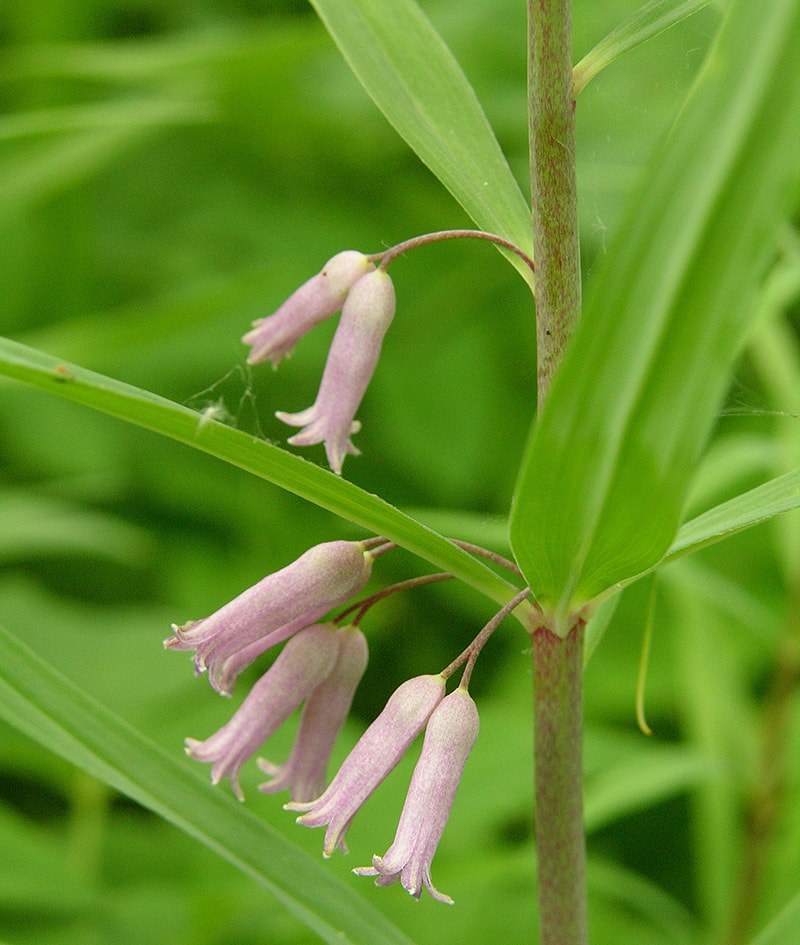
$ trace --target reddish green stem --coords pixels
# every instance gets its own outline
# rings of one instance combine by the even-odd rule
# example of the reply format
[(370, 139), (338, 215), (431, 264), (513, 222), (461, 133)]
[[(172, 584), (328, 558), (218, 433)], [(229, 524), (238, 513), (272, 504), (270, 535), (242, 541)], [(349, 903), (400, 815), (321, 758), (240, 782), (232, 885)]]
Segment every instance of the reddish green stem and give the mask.
[(368, 257), (375, 262), (379, 262), (379, 268), (385, 269), (396, 258), (408, 251), (430, 243), (454, 239), (478, 239), (488, 241), (511, 251), (521, 258), (531, 271), (535, 273), (534, 262), (520, 247), (508, 240), (495, 234), (480, 230), (468, 229), (453, 229), (424, 234), (406, 240), (380, 253), (373, 254)]
[(540, 945), (588, 945), (585, 875), (585, 842), (583, 812), (582, 741), (583, 737), (582, 689), (584, 624), (580, 619), (563, 640), (544, 626), (533, 632), (535, 764), (535, 815), (540, 937)]
[(535, 293), (537, 320), (538, 405), (540, 411), (580, 312), (581, 290), (577, 211), (573, 88), (572, 69), (571, 0), (528, 0), (529, 20), (529, 81), (528, 86), (531, 187), (534, 248), (537, 275)]
[[(542, 411), (552, 383), (580, 313), (581, 293), (576, 187), (571, 0), (528, 0), (528, 100), (533, 236), (537, 275), (536, 288), (538, 412)], [(585, 875), (585, 846), (582, 793), (582, 709), (583, 621), (578, 620), (563, 640), (543, 625), (533, 632), (535, 704), (535, 805), (540, 945), (588, 945)]]

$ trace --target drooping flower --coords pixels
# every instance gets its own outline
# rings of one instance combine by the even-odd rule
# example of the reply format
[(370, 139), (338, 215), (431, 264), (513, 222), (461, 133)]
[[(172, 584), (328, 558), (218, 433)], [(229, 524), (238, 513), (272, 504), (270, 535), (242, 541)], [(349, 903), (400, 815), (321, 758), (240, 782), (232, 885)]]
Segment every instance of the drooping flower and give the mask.
[(378, 360), (384, 336), (394, 316), (396, 300), (391, 277), (382, 269), (376, 269), (361, 277), (353, 286), (344, 303), (340, 320), (330, 348), (317, 397), (313, 406), (299, 413), (276, 412), (276, 417), (290, 425), (304, 428), (288, 440), (292, 445), (303, 446), (324, 442), (329, 465), (339, 475), (346, 454), (355, 455), (359, 452), (350, 439), (351, 435), (359, 429), (355, 417)]
[(478, 734), (479, 720), (476, 706), (466, 690), (459, 688), (444, 698), (432, 714), (428, 723), (421, 753), (417, 762), (393, 843), (383, 857), (374, 856), (371, 867), (358, 868), (353, 871), (358, 875), (376, 876), (376, 885), (389, 885), (399, 880), (410, 894), (419, 899), (423, 886), (435, 900), (452, 904), (452, 899), (436, 890), (431, 881), (431, 863), (448, 818), (464, 766)]
[(375, 268), (373, 263), (364, 255), (356, 251), (345, 251), (339, 253), (327, 262), (321, 271), (301, 286), (271, 315), (253, 322), (253, 328), (241, 340), (252, 348), (248, 360), (249, 365), (269, 360), (275, 368), (282, 358), (289, 355), (299, 339), (321, 322), (340, 310), (351, 287), (362, 277)]
[(336, 628), (326, 625), (313, 625), (305, 628), (290, 639), (271, 667), (253, 687), (236, 713), (224, 727), (204, 741), (185, 739), (187, 754), (199, 761), (212, 763), (211, 780), (216, 785), (225, 777), (229, 777), (234, 794), (242, 801), (243, 796), (238, 780), (240, 768), (328, 675), (335, 664), (339, 649)]
[(173, 627), (174, 636), (164, 641), (167, 648), (195, 651), (195, 669), (198, 674), (208, 669), (210, 682), (220, 693), (229, 694), (240, 671), (267, 648), (286, 639), (301, 629), (314, 623), (332, 609), (346, 602), (362, 589), (370, 575), (372, 556), (361, 542), (336, 541), (316, 545), (290, 565), (266, 577), (207, 618)]
[(267, 794), (290, 789), (292, 802), (307, 802), (319, 797), (325, 789), (327, 767), (336, 738), (348, 714), (356, 688), (367, 666), (367, 644), (363, 633), (356, 627), (344, 627), (338, 631), (339, 650), (336, 662), (330, 673), (308, 698), (304, 707), (296, 738), (288, 759), (283, 765), (277, 766), (262, 758), (257, 759), (259, 767), (273, 778), (259, 786), (259, 790)]
[(288, 803), (284, 808), (302, 813), (296, 822), (309, 827), (327, 826), (323, 847), (323, 855), (329, 858), (337, 847), (346, 852), (345, 835), (353, 818), (363, 803), (398, 763), (412, 742), (425, 726), (432, 713), (444, 696), (445, 680), (441, 675), (425, 675), (408, 680), (396, 690), (379, 716), (364, 733), (348, 756), (324, 793), (314, 801), (303, 803)]

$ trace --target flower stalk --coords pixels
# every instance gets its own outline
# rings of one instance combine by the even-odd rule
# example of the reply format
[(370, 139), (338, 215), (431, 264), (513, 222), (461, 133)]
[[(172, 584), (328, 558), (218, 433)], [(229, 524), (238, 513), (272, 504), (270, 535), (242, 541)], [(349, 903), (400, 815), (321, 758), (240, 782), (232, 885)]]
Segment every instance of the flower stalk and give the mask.
[(422, 234), (399, 243), (380, 253), (374, 254), (367, 258), (373, 262), (378, 262), (381, 269), (386, 269), (391, 262), (408, 251), (430, 243), (454, 239), (478, 239), (490, 242), (514, 253), (527, 265), (531, 272), (535, 273), (534, 261), (519, 247), (512, 242), (498, 235), (481, 230), (467, 229), (452, 229)]
[(482, 629), (472, 642), (442, 671), (442, 676), (447, 679), (461, 666), (466, 664), (461, 683), (462, 688), (468, 687), (473, 668), (482, 649), (485, 644), (505, 618), (532, 594), (529, 587), (522, 590), (497, 613)]

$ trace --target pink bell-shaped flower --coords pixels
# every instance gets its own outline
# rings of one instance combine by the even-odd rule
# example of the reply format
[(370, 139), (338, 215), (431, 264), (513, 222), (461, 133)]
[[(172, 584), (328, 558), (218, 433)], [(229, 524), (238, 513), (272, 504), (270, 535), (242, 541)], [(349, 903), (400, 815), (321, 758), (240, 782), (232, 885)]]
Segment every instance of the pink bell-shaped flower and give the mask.
[(349, 437), (359, 429), (355, 416), (378, 361), (383, 339), (394, 315), (396, 303), (394, 288), (390, 276), (382, 269), (375, 269), (362, 277), (355, 283), (346, 298), (339, 323), (331, 345), (317, 397), (313, 406), (299, 413), (276, 412), (276, 416), (285, 423), (304, 428), (288, 440), (292, 445), (303, 446), (324, 442), (329, 465), (334, 472), (340, 475), (345, 455), (359, 453)]
[(428, 723), (421, 753), (416, 765), (393, 843), (385, 855), (373, 857), (372, 866), (353, 870), (358, 875), (376, 876), (376, 885), (389, 885), (399, 880), (407, 891), (418, 899), (423, 887), (438, 901), (452, 904), (452, 899), (436, 890), (431, 881), (431, 863), (448, 818), (465, 763), (478, 735), (479, 721), (476, 705), (466, 690), (459, 688), (443, 699), (431, 716)]
[(425, 675), (408, 680), (393, 693), (383, 711), (364, 733), (348, 756), (324, 793), (312, 802), (285, 804), (286, 809), (303, 813), (296, 822), (309, 827), (327, 826), (323, 847), (323, 856), (330, 857), (336, 848), (347, 851), (344, 837), (354, 816), (364, 802), (397, 764), (413, 741), (425, 726), (431, 714), (444, 696), (445, 682), (441, 675)]
[(271, 667), (254, 686), (230, 721), (216, 733), (204, 741), (185, 739), (187, 754), (199, 761), (212, 763), (211, 780), (216, 785), (225, 777), (229, 777), (234, 794), (242, 801), (243, 795), (238, 782), (240, 767), (323, 681), (334, 667), (339, 649), (336, 628), (326, 625), (315, 625), (304, 628), (288, 642)]
[(263, 579), (207, 618), (172, 627), (175, 635), (165, 641), (165, 648), (195, 651), (195, 669), (198, 674), (208, 669), (210, 682), (220, 693), (229, 694), (240, 671), (265, 650), (317, 621), (332, 609), (348, 601), (363, 588), (371, 573), (372, 556), (361, 542), (335, 541), (314, 546), (293, 563)]
[(308, 698), (304, 707), (295, 741), (288, 759), (283, 765), (277, 766), (262, 758), (257, 759), (258, 767), (273, 778), (259, 786), (259, 790), (267, 794), (289, 789), (293, 802), (307, 802), (319, 797), (325, 789), (327, 767), (335, 741), (347, 717), (355, 691), (366, 668), (368, 655), (367, 643), (363, 633), (357, 627), (349, 626), (338, 630), (339, 651), (336, 662), (329, 674)]
[(275, 368), (283, 358), (289, 355), (299, 339), (321, 322), (340, 310), (349, 291), (356, 282), (374, 268), (368, 257), (356, 251), (345, 251), (339, 253), (327, 262), (321, 271), (301, 286), (271, 315), (253, 322), (253, 328), (241, 340), (252, 348), (247, 362), (252, 365), (269, 359)]

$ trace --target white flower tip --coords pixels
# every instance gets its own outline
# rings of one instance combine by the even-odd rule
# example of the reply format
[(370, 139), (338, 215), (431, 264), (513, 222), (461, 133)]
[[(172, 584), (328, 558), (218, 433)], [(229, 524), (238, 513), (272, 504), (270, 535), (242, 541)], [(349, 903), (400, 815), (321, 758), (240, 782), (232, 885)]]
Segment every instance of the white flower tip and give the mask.
[[(326, 441), (326, 454), (331, 470), (338, 475), (341, 475), (343, 463), (347, 455), (351, 455), (356, 456), (361, 455), (361, 451), (348, 440), (343, 447), (332, 441)], [(360, 423), (356, 422), (355, 424), (360, 430)], [(298, 438), (293, 437), (289, 442)]]
[(238, 774), (234, 772), (229, 775), (224, 772), (217, 772), (216, 774), (212, 768), (211, 779), (212, 786), (218, 786), (224, 777), (229, 776), (231, 788), (233, 793), (239, 802), (244, 802), (245, 798), (244, 794), (238, 782)]
[[(276, 411), (274, 415), (279, 420), (291, 426), (304, 426), (308, 421), (306, 417), (310, 416), (310, 411), (314, 408), (310, 408), (306, 410), (296, 413), (291, 413), (284, 411)], [(289, 443), (293, 442), (290, 438)], [(299, 436), (300, 434), (295, 435)]]
[(184, 740), (184, 748), (185, 752), (189, 757), (196, 758), (196, 749), (202, 745), (202, 741), (187, 737)]
[[(212, 687), (218, 694), (228, 698), (232, 697), (232, 692), (233, 686), (231, 682), (213, 675), (209, 673), (209, 681)], [(197, 668), (196, 672), (199, 674), (207, 668), (204, 666)]]
[(190, 627), (192, 622), (188, 624), (180, 625), (173, 623), (170, 625), (173, 635), (163, 641), (164, 649), (183, 648), (182, 644), (181, 633)]
[(279, 772), (281, 766), (277, 766), (264, 758), (260, 757), (256, 759), (256, 764), (261, 771), (269, 775), (274, 776)]
[(401, 880), (403, 887), (415, 900), (419, 901), (424, 886), (431, 897), (436, 901), (450, 905), (454, 905), (454, 900), (447, 895), (439, 892), (432, 884), (429, 880), (424, 880), (419, 885), (407, 884)]
[(323, 846), (323, 858), (327, 859), (331, 858), (337, 849), (341, 850), (344, 855), (349, 854), (349, 849), (343, 837), (338, 834), (328, 838), (327, 833)]

